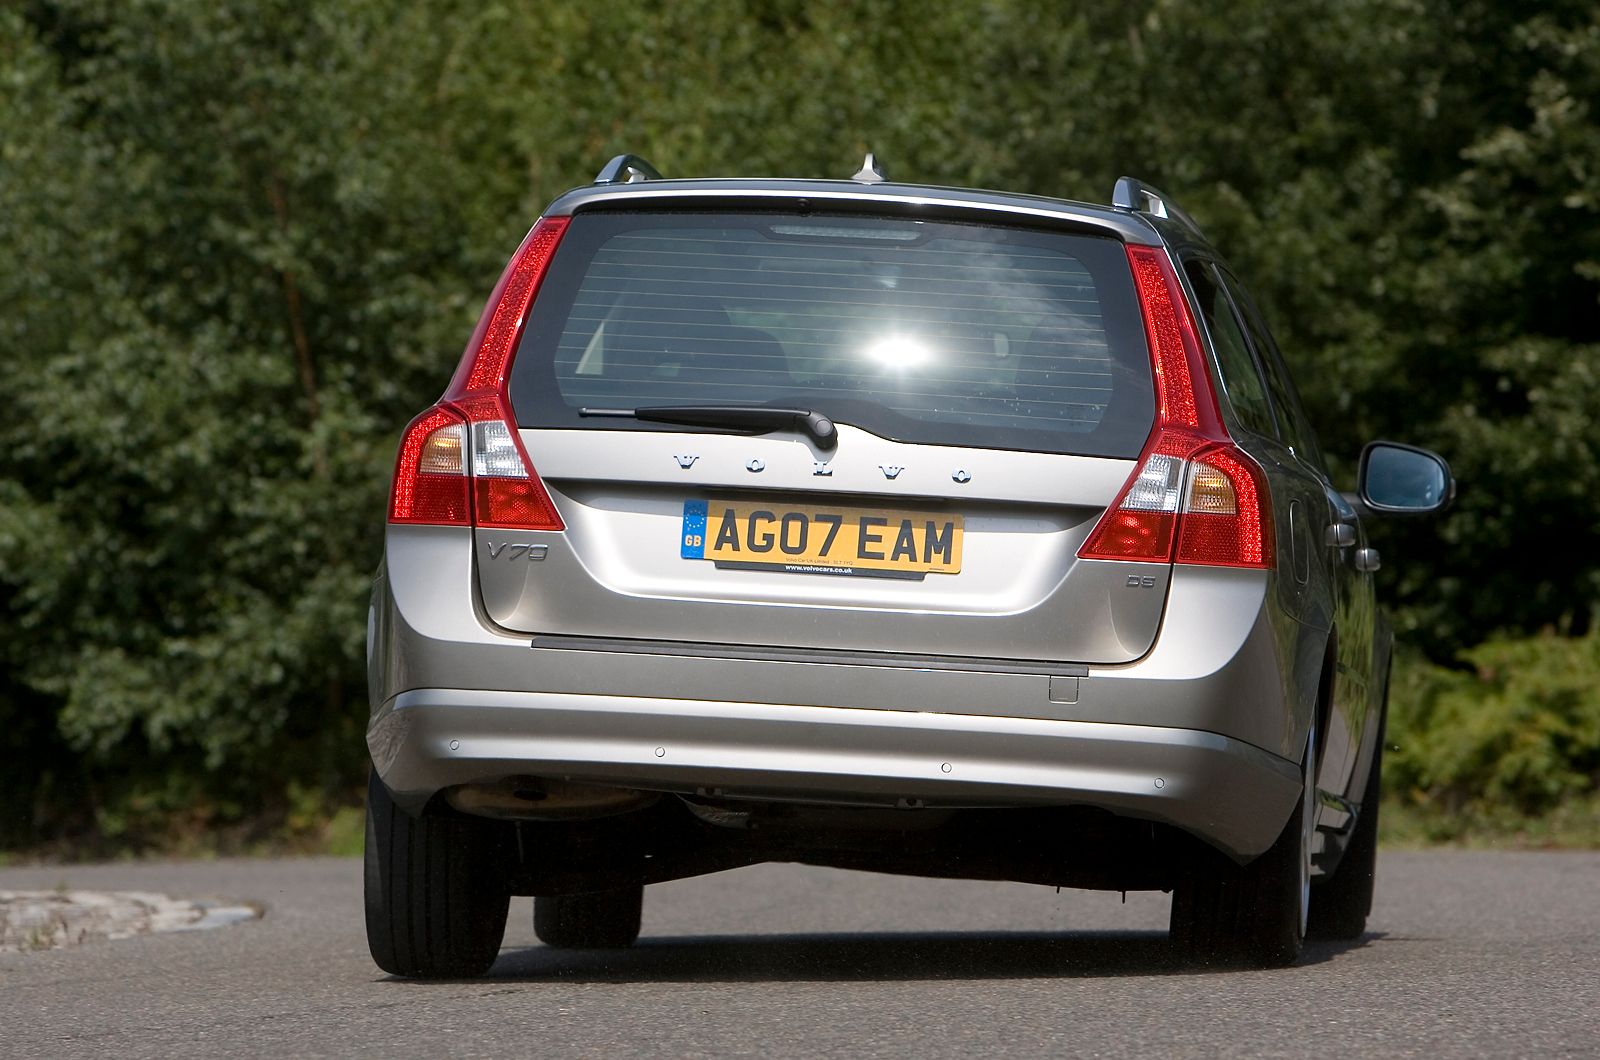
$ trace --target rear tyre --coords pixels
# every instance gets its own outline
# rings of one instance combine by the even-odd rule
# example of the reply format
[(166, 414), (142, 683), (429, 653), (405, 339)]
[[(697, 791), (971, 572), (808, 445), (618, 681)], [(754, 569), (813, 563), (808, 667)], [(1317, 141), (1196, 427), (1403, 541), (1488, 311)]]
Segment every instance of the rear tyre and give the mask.
[(495, 961), (504, 933), (510, 897), (500, 874), (502, 828), (494, 822), (449, 816), (412, 817), (397, 807), (374, 771), (369, 778), (365, 854), (365, 905), (369, 947), (376, 964), (390, 974), (422, 978), (462, 978), (483, 975)]
[(1200, 847), (1187, 864), (1174, 889), (1170, 925), (1171, 938), (1189, 957), (1209, 963), (1279, 968), (1298, 958), (1306, 932), (1310, 884), (1310, 853), (1314, 816), (1315, 733), (1308, 743), (1302, 795), (1272, 848), (1244, 867), (1209, 846)]
[(534, 931), (541, 941), (554, 948), (573, 949), (608, 949), (628, 947), (636, 941), (641, 929), (643, 885), (591, 893), (535, 898)]
[(1387, 717), (1380, 727), (1371, 767), (1354, 830), (1333, 876), (1312, 889), (1307, 933), (1309, 938), (1325, 940), (1352, 940), (1360, 938), (1365, 930), (1373, 899), (1381, 788), (1381, 767)]

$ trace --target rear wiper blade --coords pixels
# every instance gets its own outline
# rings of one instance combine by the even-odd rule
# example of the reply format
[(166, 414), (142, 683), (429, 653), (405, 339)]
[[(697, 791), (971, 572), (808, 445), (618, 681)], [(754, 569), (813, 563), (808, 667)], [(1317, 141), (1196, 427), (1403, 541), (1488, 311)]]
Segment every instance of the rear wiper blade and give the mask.
[(830, 450), (836, 447), (838, 439), (837, 429), (832, 420), (820, 412), (802, 408), (719, 406), (671, 406), (628, 409), (579, 408), (579, 415), (586, 417), (611, 417), (634, 418), (642, 421), (691, 426), (720, 427), (765, 431), (796, 427), (806, 432), (822, 450)]

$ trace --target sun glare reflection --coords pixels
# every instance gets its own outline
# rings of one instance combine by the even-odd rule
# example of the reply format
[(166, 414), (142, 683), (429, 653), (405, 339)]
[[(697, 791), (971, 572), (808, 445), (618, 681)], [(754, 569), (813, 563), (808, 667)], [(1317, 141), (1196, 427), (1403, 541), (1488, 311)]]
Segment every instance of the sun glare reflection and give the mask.
[(868, 348), (867, 357), (891, 368), (906, 368), (915, 366), (926, 362), (930, 356), (928, 349), (916, 340), (904, 337), (890, 337), (879, 342)]

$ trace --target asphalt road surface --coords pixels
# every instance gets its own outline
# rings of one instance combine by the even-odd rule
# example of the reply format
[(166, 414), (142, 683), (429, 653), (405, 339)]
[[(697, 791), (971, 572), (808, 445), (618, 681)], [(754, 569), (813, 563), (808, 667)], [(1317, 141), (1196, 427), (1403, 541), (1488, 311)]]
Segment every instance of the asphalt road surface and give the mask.
[(516, 899), (502, 955), (486, 979), (437, 983), (392, 980), (367, 955), (362, 923), (359, 861), (261, 860), (0, 869), (0, 890), (48, 887), (142, 890), (263, 902), (268, 912), (259, 920), (219, 930), (94, 943), (75, 950), (0, 955), (0, 1056), (37, 1058), (314, 1057), (435, 1058), (822, 1057), (1140, 1057), (1600, 1056), (1600, 853), (1385, 852), (1370, 933), (1358, 943), (1314, 946), (1291, 968), (1265, 972), (1219, 972), (1181, 965), (1167, 953), (1165, 895), (1060, 891), (1024, 885), (918, 880), (785, 865), (761, 866), (648, 888), (640, 945), (619, 953), (564, 953), (538, 945), (531, 928), (531, 899)]

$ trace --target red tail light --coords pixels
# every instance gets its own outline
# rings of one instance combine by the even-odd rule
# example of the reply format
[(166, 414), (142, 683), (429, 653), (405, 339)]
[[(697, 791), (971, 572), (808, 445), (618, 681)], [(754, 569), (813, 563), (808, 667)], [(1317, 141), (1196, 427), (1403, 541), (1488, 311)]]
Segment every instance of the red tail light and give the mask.
[(1106, 512), (1079, 552), (1080, 558), (1170, 562), (1182, 497), (1183, 477), (1186, 459), (1203, 441), (1184, 434), (1167, 434), (1157, 429), (1141, 458), (1139, 466), (1115, 502)]
[[(494, 292), (441, 403), (417, 418), (407, 430), (398, 455), (389, 521), (520, 529), (561, 530), (565, 528), (522, 444), (507, 391), (512, 360), (523, 331), (526, 315), (569, 220), (565, 218), (541, 218), (513, 257)], [(435, 470), (428, 462), (455, 444), (456, 471)]]
[(1157, 394), (1156, 423), (1135, 471), (1078, 552), (1081, 558), (1272, 568), (1275, 564), (1271, 503), (1264, 475), (1249, 457), (1233, 445), (1222, 422), (1190, 312), (1169, 255), (1161, 248), (1129, 245), (1127, 250), (1144, 316)]
[(523, 447), (507, 402), (502, 396), (468, 398), (457, 405), (468, 418), (476, 526), (516, 529), (562, 530), (564, 526)]
[(453, 411), (435, 406), (414, 419), (405, 431), (397, 458), (389, 516), (389, 522), (455, 525), (471, 525), (471, 505), (466, 458), (467, 435), (465, 420)]
[(1268, 488), (1262, 470), (1241, 451), (1231, 445), (1201, 453), (1191, 463), (1176, 556), (1177, 563), (1242, 567), (1271, 568), (1275, 566), (1274, 532)]

